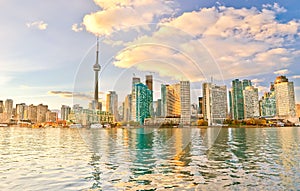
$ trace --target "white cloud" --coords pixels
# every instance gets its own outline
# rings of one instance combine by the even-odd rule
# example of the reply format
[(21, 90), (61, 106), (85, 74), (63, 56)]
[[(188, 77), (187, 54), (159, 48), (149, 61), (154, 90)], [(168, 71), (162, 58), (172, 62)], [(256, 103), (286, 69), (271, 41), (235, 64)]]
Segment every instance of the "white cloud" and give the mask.
[(274, 74), (279, 75), (285, 75), (289, 73), (288, 69), (281, 69), (283, 70), (278, 70), (274, 72)]
[(48, 25), (48, 24), (43, 21), (33, 21), (35, 22), (30, 22), (26, 23), (26, 26), (29, 28), (35, 28), (41, 30), (46, 30)]
[(165, 15), (170, 15), (174, 13), (174, 8), (175, 4), (173, 0), (125, 0), (114, 0), (110, 1), (104, 0), (94, 0), (97, 5), (101, 7), (100, 11), (86, 15), (83, 20), (83, 24), (85, 25), (87, 31), (91, 32), (98, 35), (109, 35), (117, 30), (124, 29), (124, 31), (128, 27), (138, 26), (142, 28), (147, 28), (147, 24), (154, 22), (155, 19)]
[(82, 29), (84, 29), (82, 24), (78, 24), (76, 23), (72, 25), (72, 30), (75, 32), (80, 32), (84, 30)]
[(291, 77), (294, 79), (300, 79), (300, 75), (296, 75)]

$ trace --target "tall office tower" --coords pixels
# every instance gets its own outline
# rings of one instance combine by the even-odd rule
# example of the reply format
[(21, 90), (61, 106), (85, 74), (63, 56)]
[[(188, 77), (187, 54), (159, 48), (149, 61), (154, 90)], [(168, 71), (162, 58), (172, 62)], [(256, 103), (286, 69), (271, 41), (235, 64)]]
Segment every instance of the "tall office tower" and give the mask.
[(136, 115), (136, 84), (139, 84), (140, 82), (140, 78), (136, 77), (133, 77), (132, 82), (132, 95), (131, 99), (132, 97), (131, 106), (131, 119), (132, 121), (136, 121), (137, 116)]
[(231, 95), (230, 100), (230, 107), (232, 118), (236, 120), (240, 120), (244, 119), (244, 104), (243, 91), (247, 86), (251, 86), (252, 84), (250, 80), (245, 80), (241, 81), (237, 79), (236, 79), (232, 81), (232, 89), (231, 89), (229, 94)]
[(296, 104), (296, 115), (299, 119), (300, 117), (300, 104)]
[(28, 106), (28, 119), (33, 123), (37, 123), (37, 106), (35, 106), (32, 104)]
[(11, 117), (12, 119), (13, 113), (13, 100), (11, 99), (7, 99), (5, 102), (4, 116), (4, 120), (6, 121), (10, 119)]
[(2, 100), (0, 100), (0, 113), (3, 113), (4, 111), (4, 105)]
[(276, 114), (276, 105), (275, 90), (274, 85), (275, 84), (271, 83), (270, 92), (267, 92), (263, 95), (261, 100), (260, 101), (260, 116), (267, 117), (274, 117)]
[(188, 81), (180, 81), (180, 95), (181, 109), (181, 113), (180, 124), (185, 125), (190, 125), (191, 119), (191, 109), (190, 86), (190, 82)]
[(144, 124), (144, 119), (150, 117), (151, 108), (152, 100), (152, 91), (148, 89), (149, 88), (145, 85), (141, 83), (139, 83), (135, 85), (136, 93), (135, 98), (136, 96), (136, 121), (140, 122), (141, 125)]
[(203, 97), (198, 97), (198, 114), (201, 114), (199, 115), (203, 114)]
[(25, 116), (27, 113), (26, 108), (27, 110), (26, 104), (24, 103), (20, 103), (22, 104), (16, 104), (16, 114), (15, 119), (18, 121), (23, 120), (27, 118), (27, 116)]
[(158, 99), (156, 102), (156, 107), (154, 108), (156, 108), (155, 112), (156, 116), (161, 117), (162, 115), (162, 110), (161, 112), (162, 106), (162, 99)]
[(62, 105), (61, 108), (61, 120), (68, 120), (68, 117), (71, 112), (71, 107), (70, 107), (66, 105)]
[(132, 100), (132, 96), (133, 95), (129, 94), (125, 97), (124, 108), (123, 107), (124, 112), (124, 115), (123, 120), (127, 122), (129, 122), (131, 119), (131, 110)]
[(95, 73), (95, 85), (94, 96), (95, 108), (93, 108), (99, 110), (99, 100), (98, 95), (99, 89), (98, 74), (101, 69), (101, 66), (99, 64), (99, 41), (97, 37), (97, 43), (96, 58), (96, 62), (93, 66), (93, 69)]
[(146, 84), (149, 90), (153, 91), (153, 76), (151, 75), (146, 75)]
[(258, 93), (258, 89), (253, 87), (254, 86), (247, 86), (244, 91), (243, 89), (244, 105), (244, 119), (251, 118), (259, 117), (259, 102)]
[(37, 123), (41, 123), (46, 122), (46, 114), (48, 110), (48, 106), (47, 105), (39, 104), (37, 107)]
[(220, 86), (210, 83), (203, 83), (203, 114), (204, 120), (208, 121), (209, 126), (210, 125), (219, 124), (223, 124), (223, 122), (227, 117), (228, 112), (227, 103), (227, 88), (224, 84), (224, 86)]
[(276, 116), (286, 118), (293, 117), (291, 118), (296, 117), (296, 113), (295, 108), (296, 108), (295, 103), (295, 99), (294, 86), (293, 82), (289, 82), (286, 76), (278, 76), (275, 81), (274, 84), (275, 89), (276, 105)]
[(119, 121), (118, 106), (118, 96), (115, 91), (109, 91), (109, 92), (106, 96), (106, 111), (110, 113), (114, 116), (114, 120), (115, 122)]
[(162, 112), (161, 112), (163, 117), (180, 117), (181, 112), (180, 95), (180, 84), (167, 85), (161, 84), (161, 98), (162, 102), (161, 109), (162, 107)]

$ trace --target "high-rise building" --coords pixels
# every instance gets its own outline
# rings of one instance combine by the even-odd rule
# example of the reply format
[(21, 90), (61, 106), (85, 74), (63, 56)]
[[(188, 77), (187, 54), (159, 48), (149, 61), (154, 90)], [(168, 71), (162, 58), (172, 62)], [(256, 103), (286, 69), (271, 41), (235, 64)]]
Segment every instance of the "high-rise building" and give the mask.
[(211, 125), (219, 124), (223, 124), (223, 122), (227, 117), (228, 112), (227, 103), (227, 88), (224, 84), (224, 86), (220, 86), (210, 83), (203, 83), (203, 89), (202, 87), (203, 93), (203, 116), (204, 120), (208, 121), (208, 124)]
[(300, 118), (300, 104), (296, 104), (296, 109), (297, 117)]
[(203, 114), (203, 97), (198, 97), (198, 109), (199, 111), (198, 112), (200, 115)]
[(28, 108), (25, 103), (20, 103), (22, 104), (16, 104), (16, 114), (15, 119), (18, 121), (27, 119), (28, 117), (27, 115), (28, 111), (26, 111)]
[(135, 90), (136, 106), (136, 121), (140, 122), (140, 124), (144, 124), (145, 117), (146, 118), (151, 117), (150, 112), (151, 112), (152, 100), (152, 91), (148, 89), (149, 88), (145, 85), (141, 83), (139, 83), (135, 85), (136, 92)]
[(238, 79), (236, 79), (232, 81), (232, 89), (231, 89), (229, 94), (230, 96), (230, 111), (232, 118), (236, 120), (240, 120), (244, 119), (244, 104), (243, 91), (247, 86), (251, 86), (252, 84), (250, 80), (245, 80), (241, 81)]
[(37, 123), (41, 123), (46, 122), (46, 114), (48, 110), (48, 106), (47, 105), (39, 104), (37, 107)]
[(106, 96), (106, 111), (112, 113), (114, 117), (114, 122), (119, 121), (118, 106), (118, 96), (115, 91), (109, 91), (109, 92)]
[(149, 90), (153, 91), (153, 76), (151, 75), (146, 75), (146, 84)]
[(155, 104), (156, 104), (155, 109), (155, 116), (160, 117), (162, 116), (162, 110), (161, 112), (162, 106), (162, 100), (160, 99), (158, 99)]
[(294, 86), (293, 82), (289, 82), (286, 76), (278, 76), (275, 81), (274, 84), (275, 89), (276, 105), (276, 114), (278, 117), (287, 118), (291, 118), (296, 117), (296, 114), (295, 107), (296, 109), (295, 100)]
[(4, 114), (4, 121), (7, 121), (13, 117), (13, 101), (12, 99), (8, 99), (5, 101)]
[(185, 125), (190, 125), (191, 121), (191, 109), (190, 86), (190, 82), (188, 81), (180, 81), (180, 95), (181, 109), (181, 113), (180, 124)]
[(68, 117), (71, 112), (71, 107), (70, 107), (66, 105), (62, 105), (61, 108), (61, 120), (68, 120)]
[(161, 84), (161, 92), (162, 98), (161, 96), (162, 102), (162, 113), (164, 117), (180, 117), (181, 113), (180, 94), (180, 84), (167, 85)]
[(0, 113), (2, 114), (4, 111), (4, 105), (2, 100), (0, 100)]
[(265, 92), (260, 101), (260, 116), (267, 117), (274, 117), (276, 114), (276, 102), (274, 85), (272, 82), (271, 85), (270, 92)]
[(97, 43), (96, 58), (96, 62), (93, 66), (93, 69), (95, 73), (95, 87), (94, 94), (95, 108), (93, 108), (99, 110), (99, 100), (98, 96), (99, 90), (98, 74), (101, 69), (101, 66), (99, 64), (99, 42), (97, 37)]
[(251, 118), (259, 117), (259, 102), (258, 93), (258, 89), (253, 87), (254, 86), (248, 86), (243, 90), (244, 104), (244, 119)]
[(57, 112), (53, 112), (48, 110), (46, 113), (46, 122), (56, 122), (57, 120), (57, 115), (58, 117)]
[(130, 94), (126, 96), (125, 99), (124, 106), (123, 111), (124, 109), (124, 115), (123, 120), (127, 122), (131, 120), (131, 112), (132, 98), (132, 94)]
[(33, 123), (37, 123), (37, 106), (35, 106), (32, 104), (28, 106), (28, 119)]
[(137, 116), (136, 115), (136, 84), (139, 84), (140, 82), (140, 78), (136, 77), (133, 77), (132, 82), (132, 95), (131, 99), (132, 97), (131, 101), (132, 99), (131, 104), (131, 119), (132, 121), (136, 121)]

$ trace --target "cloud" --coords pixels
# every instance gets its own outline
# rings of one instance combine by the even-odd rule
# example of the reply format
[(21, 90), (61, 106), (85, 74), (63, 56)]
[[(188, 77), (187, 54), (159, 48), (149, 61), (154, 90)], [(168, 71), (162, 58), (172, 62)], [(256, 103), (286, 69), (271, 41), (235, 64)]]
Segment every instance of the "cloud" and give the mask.
[(72, 25), (72, 30), (75, 32), (80, 32), (84, 30), (82, 29), (84, 29), (82, 24), (78, 24), (76, 23)]
[(274, 74), (279, 75), (285, 75), (289, 73), (288, 69), (281, 69), (283, 70), (278, 70), (274, 72)]
[(126, 29), (127, 27), (138, 26), (145, 29), (148, 27), (144, 24), (152, 23), (158, 18), (167, 15), (172, 15), (174, 12), (175, 1), (171, 0), (124, 0), (109, 0), (111, 1), (103, 0), (94, 0), (95, 2), (101, 9), (100, 11), (86, 15), (83, 20), (83, 24), (86, 28), (86, 30), (97, 35), (105, 35), (107, 36), (117, 30)]
[(300, 79), (300, 75), (296, 75), (291, 77), (294, 79)]
[[(276, 3), (273, 5), (267, 5), (260, 10), (256, 8), (237, 8), (220, 6), (218, 7), (204, 8), (197, 11), (187, 12), (177, 17), (164, 18), (158, 23), (157, 30), (151, 34), (145, 35), (134, 39), (131, 43), (127, 43), (125, 50), (116, 56), (115, 66), (124, 68), (135, 67), (141, 70), (153, 71), (174, 78), (182, 78), (182, 74), (187, 74), (191, 79), (203, 78), (192, 64), (197, 63), (202, 72), (207, 76), (211, 75), (218, 79), (229, 79), (233, 76), (240, 77), (269, 73), (271, 71), (275, 71), (293, 64), (299, 52), (291, 47), (299, 36), (300, 24), (299, 20), (293, 20), (285, 22), (281, 22), (276, 19), (277, 14), (285, 10)], [(166, 45), (170, 49), (160, 48), (156, 45)], [(175, 68), (173, 70), (166, 66), (171, 64)], [(142, 44), (152, 44), (152, 48)], [(180, 71), (174, 70), (180, 68)], [(130, 46), (130, 50), (126, 49)]]
[[(73, 98), (83, 100), (92, 100), (94, 99), (92, 91), (91, 93), (72, 92), (68, 91), (49, 91), (48, 94), (53, 95), (58, 95), (65, 98)], [(101, 94), (103, 94), (103, 92), (98, 92)]]
[(48, 24), (43, 21), (33, 21), (35, 22), (30, 22), (26, 23), (26, 26), (29, 28), (35, 28), (39, 30), (46, 30), (48, 25)]

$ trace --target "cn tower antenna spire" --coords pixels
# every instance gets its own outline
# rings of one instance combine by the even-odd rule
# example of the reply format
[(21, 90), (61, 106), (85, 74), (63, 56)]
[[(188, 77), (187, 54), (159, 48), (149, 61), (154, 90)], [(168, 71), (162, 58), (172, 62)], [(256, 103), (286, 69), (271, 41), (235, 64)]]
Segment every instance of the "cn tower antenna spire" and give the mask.
[(97, 41), (96, 58), (96, 62), (93, 66), (93, 69), (95, 73), (95, 86), (94, 97), (95, 105), (95, 109), (99, 109), (99, 100), (98, 96), (99, 90), (98, 91), (99, 87), (98, 88), (99, 84), (98, 79), (98, 74), (101, 69), (101, 66), (99, 64), (99, 39), (97, 35)]

